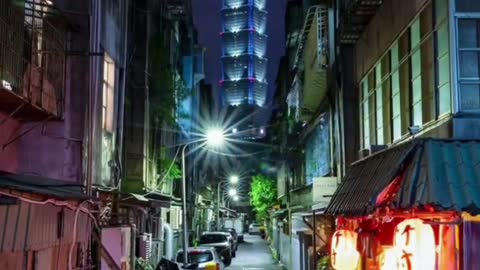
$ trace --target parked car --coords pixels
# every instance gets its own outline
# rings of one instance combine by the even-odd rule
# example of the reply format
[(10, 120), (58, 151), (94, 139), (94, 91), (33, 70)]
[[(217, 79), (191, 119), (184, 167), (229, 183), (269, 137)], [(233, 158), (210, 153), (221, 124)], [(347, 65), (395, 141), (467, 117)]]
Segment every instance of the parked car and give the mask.
[(253, 235), (254, 234), (260, 234), (261, 232), (260, 227), (261, 229), (261, 225), (256, 223), (252, 223), (251, 225), (250, 223), (249, 230), (249, 234)]
[(234, 245), (233, 246), (233, 257), (237, 256), (236, 255), (236, 252), (238, 248), (239, 238), (237, 233), (235, 229), (231, 228), (223, 228), (221, 231), (229, 233), (232, 236)]
[[(208, 270), (212, 269), (219, 270), (224, 270), (225, 268), (224, 264), (222, 261), (220, 255), (216, 251), (214, 247), (205, 247), (199, 246), (201, 247), (194, 247), (188, 248), (188, 260), (189, 264), (198, 264), (196, 270)], [(183, 265), (183, 252), (181, 249), (177, 254), (176, 258), (176, 262)]]
[(229, 233), (221, 232), (209, 232), (202, 235), (199, 240), (199, 245), (206, 247), (213, 247), (221, 257), (226, 266), (229, 266), (231, 263), (233, 255), (233, 239)]

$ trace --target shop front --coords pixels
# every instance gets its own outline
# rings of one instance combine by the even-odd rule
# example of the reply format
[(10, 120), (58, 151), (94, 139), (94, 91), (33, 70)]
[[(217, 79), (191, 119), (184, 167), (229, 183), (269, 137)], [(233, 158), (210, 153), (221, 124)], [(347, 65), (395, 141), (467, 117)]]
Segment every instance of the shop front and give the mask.
[(330, 240), (330, 266), (336, 270), (467, 270), (480, 269), (480, 257), (477, 253), (480, 247), (480, 181), (480, 141), (418, 139), (386, 150), (353, 164), (345, 178), (334, 195), (325, 212), (336, 217), (336, 230)]

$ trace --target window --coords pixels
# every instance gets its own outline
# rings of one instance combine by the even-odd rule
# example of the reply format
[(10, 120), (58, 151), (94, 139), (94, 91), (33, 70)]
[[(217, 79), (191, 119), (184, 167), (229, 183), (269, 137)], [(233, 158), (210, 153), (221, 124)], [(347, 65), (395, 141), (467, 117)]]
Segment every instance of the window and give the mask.
[(107, 54), (105, 54), (104, 59), (103, 85), (103, 89), (102, 91), (103, 95), (102, 100), (102, 126), (104, 130), (110, 133), (113, 133), (113, 128), (114, 106), (114, 99), (115, 77), (115, 66), (114, 62), (111, 57)]
[(392, 100), (392, 127), (393, 139), (394, 141), (400, 139), (402, 135), (402, 130), (401, 107), (400, 87), (399, 64), (399, 46), (397, 41), (393, 46), (391, 50), (391, 64), (393, 72), (391, 76)]
[(480, 74), (479, 70), (480, 60), (480, 18), (476, 19), (472, 19), (460, 19), (457, 21), (458, 25), (458, 55), (459, 67), (458, 74), (460, 98), (460, 109), (465, 111), (480, 110)]
[(377, 144), (384, 144), (383, 137), (384, 132), (383, 127), (383, 93), (381, 88), (382, 84), (381, 77), (381, 67), (383, 66), (379, 62), (375, 68), (375, 75), (377, 79), (376, 87), (375, 91), (376, 115), (376, 130)]
[(369, 148), (370, 144), (370, 131), (369, 118), (368, 97), (369, 90), (368, 89), (368, 78), (362, 82), (362, 103), (361, 105), (362, 109), (363, 137), (363, 147), (365, 148)]
[[(373, 68), (362, 80), (360, 84), (360, 96), (362, 143), (362, 147), (367, 148), (372, 144), (387, 144), (400, 140), (404, 135), (409, 134), (409, 127), (415, 125), (422, 127), (443, 115), (451, 113), (451, 94), (449, 50), (448, 0), (432, 0), (426, 6), (393, 43), (391, 47), (377, 62)], [(469, 61), (474, 62), (463, 69), (471, 76), (465, 92), (475, 93), (476, 102), (480, 104), (480, 70), (479, 66), (480, 58), (477, 54), (480, 50), (480, 22), (469, 19), (476, 22), (476, 26), (470, 26), (469, 32), (474, 31), (475, 35), (474, 41), (468, 40), (474, 47), (475, 57), (469, 56)], [(470, 93), (468, 98), (471, 102), (472, 98)], [(477, 80), (472, 84), (472, 78)], [(471, 87), (477, 88), (472, 92)]]
[(438, 29), (435, 35), (436, 41), (436, 72), (437, 74), (436, 85), (438, 93), (438, 101), (439, 99), (438, 110), (440, 116), (451, 112), (451, 95), (450, 72), (449, 34), (448, 13), (448, 0), (437, 0), (435, 3), (435, 28)]
[(411, 75), (412, 97), (411, 101), (412, 123), (417, 126), (422, 126), (423, 121), (422, 114), (422, 78), (421, 51), (419, 48), (421, 40), (420, 25), (420, 21), (418, 18), (413, 24), (411, 28), (410, 37), (410, 45), (412, 49), (411, 60)]

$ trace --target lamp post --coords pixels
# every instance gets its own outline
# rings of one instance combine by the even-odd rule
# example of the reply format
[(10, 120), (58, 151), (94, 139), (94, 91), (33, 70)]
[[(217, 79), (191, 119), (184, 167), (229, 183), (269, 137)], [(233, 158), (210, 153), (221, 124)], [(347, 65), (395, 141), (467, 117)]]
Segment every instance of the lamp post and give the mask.
[[(237, 184), (239, 181), (239, 177), (236, 175), (232, 175), (229, 180), (226, 180), (218, 182), (217, 187), (217, 202), (216, 206), (217, 218), (216, 224), (217, 222), (217, 229), (220, 229), (220, 208), (221, 190), (221, 185), (225, 183), (229, 182), (232, 184)], [(235, 194), (229, 196), (233, 196), (236, 195), (236, 191), (235, 189)]]
[[(196, 142), (187, 142), (182, 147), (182, 218), (183, 240), (183, 257), (184, 267), (188, 264), (188, 239), (187, 210), (187, 205), (186, 200), (187, 196), (186, 191), (186, 175), (185, 152), (187, 147)], [(205, 138), (208, 145), (215, 147), (221, 146), (224, 141), (224, 134), (222, 130), (218, 129), (214, 129), (207, 131)]]

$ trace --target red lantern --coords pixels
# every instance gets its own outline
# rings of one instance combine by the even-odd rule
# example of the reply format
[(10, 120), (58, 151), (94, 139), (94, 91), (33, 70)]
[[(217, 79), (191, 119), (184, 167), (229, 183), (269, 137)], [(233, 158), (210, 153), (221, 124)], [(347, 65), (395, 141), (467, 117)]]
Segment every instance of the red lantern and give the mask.
[(357, 238), (358, 236), (356, 232), (349, 230), (338, 230), (332, 235), (331, 256), (331, 261), (332, 267), (336, 270), (353, 270), (357, 269), (358, 264), (360, 260), (360, 255), (356, 248), (357, 244)]

